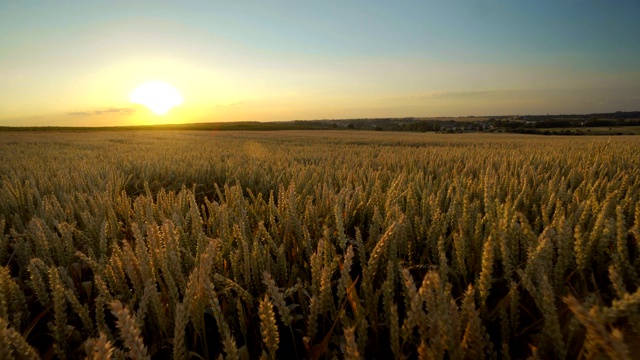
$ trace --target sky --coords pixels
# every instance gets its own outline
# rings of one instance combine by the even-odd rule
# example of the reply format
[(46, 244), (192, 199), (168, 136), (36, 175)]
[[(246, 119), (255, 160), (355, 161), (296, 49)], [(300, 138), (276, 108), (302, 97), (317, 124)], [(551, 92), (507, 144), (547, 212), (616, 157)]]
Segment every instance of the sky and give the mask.
[[(297, 0), (228, 1), (64, 1), (0, 0), (0, 126), (111, 126), (141, 124), (381, 117), (419, 117), (587, 113), (640, 110), (640, 0), (532, 0), (310, 1)], [(140, 84), (158, 80), (174, 86), (182, 96), (183, 103), (158, 116), (144, 106), (130, 102), (131, 92)]]

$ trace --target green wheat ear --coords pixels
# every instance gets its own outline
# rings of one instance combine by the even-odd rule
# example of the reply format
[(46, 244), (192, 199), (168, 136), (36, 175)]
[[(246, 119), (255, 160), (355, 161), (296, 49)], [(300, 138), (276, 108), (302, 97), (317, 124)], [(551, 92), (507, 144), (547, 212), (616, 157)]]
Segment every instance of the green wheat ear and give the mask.
[(87, 355), (87, 359), (94, 360), (107, 360), (111, 359), (114, 351), (112, 342), (108, 341), (107, 337), (104, 333), (100, 333), (99, 338), (92, 338), (88, 339), (85, 343), (85, 347)]
[(344, 336), (343, 353), (345, 359), (354, 360), (359, 360), (362, 358), (359, 352), (357, 344), (355, 338), (356, 340), (355, 331), (354, 327), (344, 329)]
[(273, 311), (273, 306), (268, 296), (265, 295), (264, 299), (260, 301), (259, 310), (260, 326), (261, 328), (262, 340), (268, 351), (270, 359), (276, 359), (276, 352), (279, 346), (279, 336), (278, 329), (276, 325), (275, 315)]
[(0, 318), (0, 357), (7, 359), (13, 358), (14, 353), (18, 358), (25, 359), (31, 359), (35, 360), (41, 358), (34, 348), (26, 341), (24, 337), (7, 323), (5, 319)]
[(145, 345), (142, 338), (141, 331), (136, 324), (137, 321), (135, 315), (130, 312), (128, 308), (118, 301), (115, 301), (109, 304), (112, 314), (117, 318), (116, 323), (117, 326), (120, 331), (120, 336), (127, 350), (127, 356), (136, 360), (146, 360), (150, 359)]

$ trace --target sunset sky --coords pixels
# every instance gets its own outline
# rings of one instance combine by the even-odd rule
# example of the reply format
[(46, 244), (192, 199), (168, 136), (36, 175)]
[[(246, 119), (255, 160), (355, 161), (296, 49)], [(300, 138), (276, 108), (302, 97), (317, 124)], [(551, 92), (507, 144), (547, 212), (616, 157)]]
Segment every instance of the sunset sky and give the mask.
[[(331, 118), (576, 113), (640, 110), (640, 0), (619, 0), (355, 1), (298, 1), (276, 0), (252, 1), (0, 1), (0, 126), (89, 126), (253, 120), (258, 121)], [(162, 81), (177, 88), (185, 102), (158, 116), (146, 108), (129, 100), (134, 88), (148, 81)]]

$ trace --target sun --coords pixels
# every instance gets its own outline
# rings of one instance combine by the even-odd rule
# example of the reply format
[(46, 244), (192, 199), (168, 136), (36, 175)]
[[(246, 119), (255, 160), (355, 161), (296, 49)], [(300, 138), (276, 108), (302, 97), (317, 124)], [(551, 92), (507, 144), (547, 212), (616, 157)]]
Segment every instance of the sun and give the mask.
[(131, 94), (130, 99), (131, 102), (144, 105), (157, 115), (165, 115), (170, 109), (183, 103), (183, 98), (176, 88), (164, 82), (158, 81), (144, 83), (135, 88)]

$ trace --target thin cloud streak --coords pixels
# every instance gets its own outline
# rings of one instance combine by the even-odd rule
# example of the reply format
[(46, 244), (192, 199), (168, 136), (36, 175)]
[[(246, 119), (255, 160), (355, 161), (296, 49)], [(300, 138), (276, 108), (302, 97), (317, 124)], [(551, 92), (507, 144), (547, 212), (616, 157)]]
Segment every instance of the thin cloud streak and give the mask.
[(138, 110), (134, 108), (110, 108), (106, 109), (90, 111), (79, 111), (69, 112), (65, 115), (74, 116), (90, 116), (99, 115), (120, 114), (127, 115), (136, 113)]
[(503, 95), (523, 93), (528, 93), (532, 90), (482, 90), (480, 91), (435, 91), (412, 94), (401, 96), (394, 96), (381, 98), (380, 100), (412, 100), (435, 99), (458, 98), (464, 98), (477, 96), (498, 95)]
[(219, 104), (214, 106), (214, 108), (220, 108), (233, 107), (245, 105), (247, 104), (247, 101), (239, 101), (237, 102), (225, 104)]

